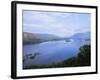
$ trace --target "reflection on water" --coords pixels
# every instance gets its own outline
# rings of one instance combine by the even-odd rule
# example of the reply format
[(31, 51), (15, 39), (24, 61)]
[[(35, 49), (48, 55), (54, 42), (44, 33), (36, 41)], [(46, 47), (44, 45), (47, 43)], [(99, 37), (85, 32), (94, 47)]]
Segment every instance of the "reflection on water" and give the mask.
[(34, 64), (45, 64), (57, 62), (64, 60), (71, 57), (76, 56), (79, 51), (79, 47), (85, 44), (89, 44), (89, 41), (81, 40), (72, 40), (69, 42), (64, 41), (66, 40), (63, 40), (59, 41), (53, 41), (45, 42), (37, 44), (27, 45), (23, 45), (23, 67), (28, 66)]

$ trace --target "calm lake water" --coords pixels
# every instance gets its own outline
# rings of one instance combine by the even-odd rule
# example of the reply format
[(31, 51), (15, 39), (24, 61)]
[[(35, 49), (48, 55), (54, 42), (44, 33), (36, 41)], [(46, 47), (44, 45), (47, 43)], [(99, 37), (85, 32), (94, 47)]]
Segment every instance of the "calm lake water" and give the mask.
[(62, 61), (71, 57), (76, 56), (77, 56), (77, 55), (79, 51), (80, 46), (84, 45), (85, 44), (89, 44), (89, 41), (81, 40), (71, 40), (70, 42), (64, 41), (66, 40), (62, 40), (60, 41), (50, 41), (37, 44), (31, 45), (24, 45), (23, 48), (23, 60), (25, 57), (25, 55), (31, 54), (33, 55), (37, 53), (39, 53), (39, 55), (35, 56), (36, 57), (32, 59), (28, 58), (23, 62), (23, 67), (24, 67), (34, 64), (48, 64)]

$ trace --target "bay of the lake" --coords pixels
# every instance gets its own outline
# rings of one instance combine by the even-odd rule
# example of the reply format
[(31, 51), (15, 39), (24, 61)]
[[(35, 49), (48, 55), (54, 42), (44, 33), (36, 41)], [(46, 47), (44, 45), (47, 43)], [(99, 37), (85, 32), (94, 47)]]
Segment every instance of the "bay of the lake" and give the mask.
[(81, 46), (85, 44), (89, 44), (89, 41), (73, 39), (67, 42), (66, 40), (56, 41), (50, 41), (37, 44), (35, 44), (23, 45), (23, 58), (26, 57), (24, 56), (29, 54), (33, 55), (37, 53), (40, 55), (38, 55), (33, 59), (29, 59), (29, 58), (23, 62), (23, 67), (24, 67), (34, 64), (49, 64), (58, 62), (62, 61), (71, 57), (77, 56), (77, 55), (79, 52), (80, 45)]

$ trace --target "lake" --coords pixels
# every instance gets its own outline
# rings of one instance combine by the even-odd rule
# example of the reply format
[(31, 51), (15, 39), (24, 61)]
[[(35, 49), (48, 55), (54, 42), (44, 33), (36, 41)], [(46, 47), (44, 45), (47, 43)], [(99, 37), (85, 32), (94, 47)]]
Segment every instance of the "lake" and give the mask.
[(77, 55), (79, 52), (80, 45), (81, 46), (85, 44), (90, 44), (90, 41), (80, 40), (75, 39), (71, 39), (71, 40), (67, 42), (66, 40), (54, 41), (50, 41), (37, 44), (35, 44), (23, 45), (23, 60), (25, 57), (25, 55), (29, 55), (27, 54), (33, 55), (37, 53), (39, 54), (37, 55), (32, 59), (33, 58), (29, 59), (31, 58), (26, 58), (24, 62), (23, 63), (23, 68), (24, 68), (30, 65), (35, 64), (49, 64), (58, 62), (62, 61), (71, 57), (77, 56)]

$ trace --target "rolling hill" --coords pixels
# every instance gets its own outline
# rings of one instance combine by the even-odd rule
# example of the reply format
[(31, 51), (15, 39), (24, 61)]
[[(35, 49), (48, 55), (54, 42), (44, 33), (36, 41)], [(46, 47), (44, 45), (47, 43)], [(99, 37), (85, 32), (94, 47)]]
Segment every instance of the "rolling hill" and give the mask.
[(86, 32), (82, 33), (77, 33), (70, 37), (72, 39), (81, 39), (85, 40), (90, 39), (90, 32)]
[(33, 33), (23, 32), (23, 43), (25, 44), (38, 43), (49, 41), (61, 39), (57, 36), (56, 36), (49, 34), (45, 34)]

